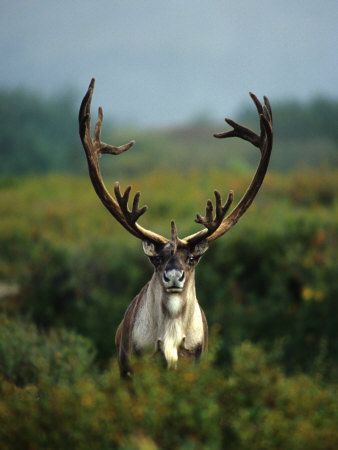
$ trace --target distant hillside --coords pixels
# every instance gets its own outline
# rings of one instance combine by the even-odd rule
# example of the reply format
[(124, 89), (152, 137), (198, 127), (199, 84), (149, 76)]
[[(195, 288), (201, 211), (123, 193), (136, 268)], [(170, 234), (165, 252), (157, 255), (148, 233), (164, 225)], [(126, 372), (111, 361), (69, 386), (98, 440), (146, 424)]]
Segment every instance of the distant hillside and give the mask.
[[(83, 173), (86, 169), (85, 158), (79, 142), (77, 120), (78, 103), (73, 96), (65, 93), (57, 97), (43, 98), (34, 93), (21, 90), (9, 92), (2, 90), (0, 94), (0, 150), (1, 158), (0, 175), (10, 176), (20, 174), (58, 172)], [(248, 144), (235, 139), (221, 141), (213, 138), (211, 133), (223, 130), (227, 125), (223, 123), (214, 124), (205, 120), (200, 120), (174, 128), (164, 129), (142, 130), (124, 127), (112, 127), (113, 121), (107, 118), (104, 125), (104, 135), (108, 141), (117, 145), (134, 138), (137, 142), (136, 147), (119, 158), (104, 158), (103, 166), (111, 175), (124, 174), (136, 175), (152, 168), (168, 168), (183, 171), (199, 168), (211, 169), (216, 168), (244, 171), (256, 163), (259, 154)], [(338, 166), (338, 100), (317, 97), (308, 103), (300, 103), (295, 100), (284, 101), (273, 105), (275, 124), (275, 144), (271, 165), (273, 169), (282, 171), (296, 169), (300, 167)], [(257, 115), (253, 108), (242, 112), (238, 120), (256, 129), (258, 125)]]

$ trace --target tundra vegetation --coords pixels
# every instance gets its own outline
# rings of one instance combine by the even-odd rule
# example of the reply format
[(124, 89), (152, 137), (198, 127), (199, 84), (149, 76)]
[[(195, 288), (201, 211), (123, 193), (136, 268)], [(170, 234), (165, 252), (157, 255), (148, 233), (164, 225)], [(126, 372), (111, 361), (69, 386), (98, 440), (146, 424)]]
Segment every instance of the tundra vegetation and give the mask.
[[(338, 365), (338, 263), (337, 256), (338, 205), (337, 136), (317, 124), (308, 128), (311, 135), (300, 138), (281, 122), (278, 138), (277, 112), (274, 104), (276, 137), (274, 168), (295, 170), (269, 173), (256, 200), (239, 225), (211, 248), (197, 268), (197, 292), (210, 324), (210, 350), (198, 365), (181, 363), (177, 370), (167, 371), (157, 359), (146, 357), (134, 361), (136, 375), (131, 383), (120, 380), (114, 350), (114, 334), (127, 305), (153, 271), (141, 250), (141, 243), (129, 236), (100, 205), (84, 172), (32, 176), (33, 164), (26, 170), (3, 169), (0, 187), (0, 446), (4, 449), (140, 449), (239, 449), (332, 450), (338, 448), (338, 404), (337, 387)], [(208, 124), (191, 124), (190, 129), (199, 130), (194, 142), (188, 129), (167, 131), (152, 155), (164, 164), (149, 163), (149, 148), (156, 148), (150, 132), (131, 152), (105, 164), (105, 175), (121, 173), (121, 185), (131, 184), (142, 191), (144, 202), (152, 206), (141, 222), (162, 234), (168, 234), (167, 223), (173, 217), (184, 235), (198, 230), (192, 221), (198, 204), (202, 210), (209, 186), (217, 186), (224, 194), (232, 187), (238, 200), (250, 181), (252, 169), (246, 170), (254, 160), (250, 145), (231, 143), (228, 150), (219, 142), (218, 164), (213, 152), (215, 144), (209, 134), (220, 130)], [(5, 137), (2, 127), (0, 149), (4, 159), (14, 157), (15, 148), (5, 144), (14, 130)], [(310, 105), (298, 105), (300, 120), (311, 122)], [(34, 146), (21, 136), (21, 150), (27, 161)], [(115, 130), (111, 140), (124, 142), (123, 131)], [(56, 147), (46, 167), (55, 170)], [(231, 146), (237, 153), (236, 165), (231, 166)], [(82, 154), (77, 143), (73, 155), (80, 161)], [(43, 153), (48, 149), (48, 139), (41, 136)], [(328, 124), (334, 114), (333, 101), (331, 107)], [(202, 149), (211, 157), (207, 165)], [(295, 160), (298, 151), (304, 160)], [(45, 107), (48, 102), (37, 99)], [(286, 138), (283, 129), (291, 133)], [(191, 157), (194, 147), (197, 157)], [(73, 121), (76, 131), (76, 112)]]

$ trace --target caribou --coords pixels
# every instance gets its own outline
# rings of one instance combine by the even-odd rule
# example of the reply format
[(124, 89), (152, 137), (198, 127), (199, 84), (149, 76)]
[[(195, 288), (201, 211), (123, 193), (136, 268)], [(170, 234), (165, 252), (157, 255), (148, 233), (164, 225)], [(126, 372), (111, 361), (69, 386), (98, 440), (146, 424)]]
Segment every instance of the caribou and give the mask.
[(119, 155), (131, 148), (136, 142), (132, 141), (120, 146), (114, 146), (102, 142), (100, 137), (103, 119), (103, 109), (99, 107), (93, 139), (90, 128), (90, 110), (95, 81), (93, 78), (79, 108), (79, 133), (86, 155), (91, 181), (99, 199), (117, 221), (131, 234), (142, 241), (144, 253), (148, 257), (154, 268), (152, 277), (131, 302), (117, 330), (115, 339), (121, 376), (128, 377), (132, 374), (130, 359), (131, 355), (138, 355), (148, 350), (162, 355), (168, 367), (176, 367), (180, 357), (190, 357), (197, 361), (208, 346), (208, 327), (204, 312), (197, 299), (195, 284), (195, 268), (203, 254), (207, 251), (209, 244), (223, 235), (233, 227), (253, 202), (263, 182), (269, 163), (273, 143), (272, 124), (272, 112), (267, 96), (262, 104), (254, 94), (250, 94), (259, 115), (260, 133), (258, 134), (230, 119), (225, 119), (231, 130), (213, 135), (219, 139), (237, 137), (251, 143), (260, 150), (260, 160), (255, 174), (247, 190), (236, 206), (228, 213), (233, 200), (233, 192), (230, 191), (224, 204), (218, 190), (214, 191), (214, 204), (210, 199), (206, 202), (205, 215), (196, 214), (195, 222), (204, 227), (198, 231), (183, 238), (178, 237), (176, 224), (172, 220), (170, 239), (141, 226), (137, 221), (146, 212), (147, 206), (139, 206), (140, 192), (136, 193), (130, 203), (131, 185), (121, 192), (119, 181), (115, 183), (113, 197), (108, 191), (103, 181), (99, 166), (99, 157), (103, 154)]

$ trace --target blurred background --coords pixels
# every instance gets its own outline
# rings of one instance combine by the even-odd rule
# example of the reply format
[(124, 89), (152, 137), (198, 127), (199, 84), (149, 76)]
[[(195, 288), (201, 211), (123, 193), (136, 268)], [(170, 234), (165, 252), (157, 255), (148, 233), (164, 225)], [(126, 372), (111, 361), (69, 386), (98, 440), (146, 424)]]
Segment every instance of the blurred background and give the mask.
[[(338, 449), (338, 401), (336, 396), (338, 367), (337, 197), (338, 179), (338, 3), (330, 0), (286, 1), (141, 1), (2, 1), (0, 27), (1, 70), (0, 75), (0, 312), (0, 438), (6, 448), (87, 448), (88, 439), (99, 439), (98, 448), (151, 449), (158, 448)], [(88, 176), (84, 152), (79, 141), (77, 119), (79, 105), (92, 77), (97, 78), (92, 107), (93, 122), (100, 104), (104, 110), (103, 138), (116, 146), (135, 138), (135, 147), (119, 157), (102, 157), (101, 164), (106, 184), (112, 189), (115, 180), (141, 191), (143, 201), (150, 207), (140, 223), (168, 236), (170, 220), (175, 218), (181, 237), (200, 228), (193, 220), (217, 187), (224, 195), (233, 188), (237, 202), (248, 186), (259, 161), (258, 150), (240, 140), (215, 140), (211, 134), (226, 130), (225, 116), (258, 130), (258, 117), (248, 91), (269, 97), (274, 115), (274, 145), (269, 172), (253, 205), (235, 228), (212, 246), (197, 268), (197, 292), (210, 324), (212, 339), (211, 361), (201, 370), (189, 366), (184, 373), (166, 374), (146, 364), (139, 369), (148, 376), (136, 381), (136, 394), (119, 384), (114, 355), (114, 333), (130, 301), (150, 277), (153, 269), (145, 261), (140, 242), (121, 229), (97, 199)], [(180, 419), (174, 424), (170, 414), (173, 404)], [(66, 417), (76, 418), (76, 427), (70, 427)], [(189, 392), (189, 400), (181, 393), (185, 386)]]

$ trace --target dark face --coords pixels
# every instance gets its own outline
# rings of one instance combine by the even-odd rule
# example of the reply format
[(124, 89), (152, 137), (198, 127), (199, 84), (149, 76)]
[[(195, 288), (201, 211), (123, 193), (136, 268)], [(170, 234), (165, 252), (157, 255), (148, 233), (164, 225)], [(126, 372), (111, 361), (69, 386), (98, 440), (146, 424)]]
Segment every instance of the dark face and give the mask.
[(154, 267), (164, 290), (169, 293), (177, 293), (182, 292), (189, 279), (194, 272), (196, 266), (204, 252), (208, 249), (208, 243), (205, 241), (189, 249), (187, 248), (177, 248), (176, 251), (172, 243), (168, 243), (160, 248), (155, 248), (154, 244), (146, 242), (143, 242), (143, 248), (145, 253), (149, 258)]

